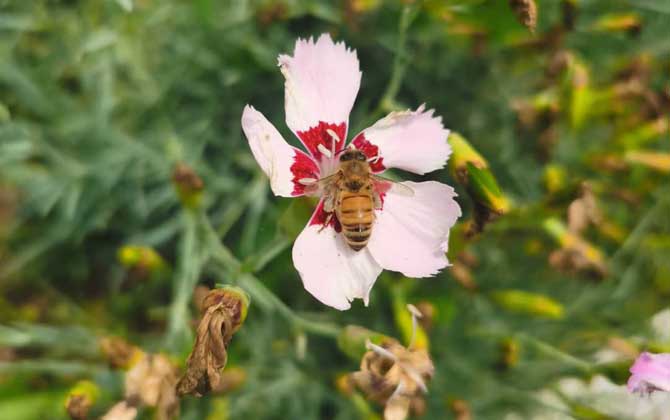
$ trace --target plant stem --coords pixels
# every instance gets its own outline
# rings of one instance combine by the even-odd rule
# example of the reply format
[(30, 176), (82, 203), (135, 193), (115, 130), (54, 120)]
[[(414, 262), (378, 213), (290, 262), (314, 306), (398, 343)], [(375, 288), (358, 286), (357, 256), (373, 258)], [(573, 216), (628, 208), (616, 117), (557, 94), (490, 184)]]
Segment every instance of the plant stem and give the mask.
[(399, 23), (398, 32), (398, 38), (395, 50), (395, 55), (390, 80), (377, 106), (371, 115), (370, 119), (373, 123), (384, 114), (393, 110), (397, 107), (395, 101), (397, 95), (400, 88), (406, 72), (408, 62), (406, 48), (407, 32), (409, 27), (417, 14), (417, 9), (411, 5), (407, 5), (403, 8)]

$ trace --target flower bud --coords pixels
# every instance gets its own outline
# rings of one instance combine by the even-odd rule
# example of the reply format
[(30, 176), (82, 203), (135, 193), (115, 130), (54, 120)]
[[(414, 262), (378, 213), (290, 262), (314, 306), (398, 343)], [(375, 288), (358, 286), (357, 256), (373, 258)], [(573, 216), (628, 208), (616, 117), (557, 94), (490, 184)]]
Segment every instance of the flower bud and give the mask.
[(90, 409), (98, 398), (100, 394), (100, 390), (96, 384), (87, 380), (83, 380), (76, 383), (74, 387), (69, 392), (65, 402), (65, 407), (69, 415), (72, 420), (83, 420), (87, 419)]
[(197, 329), (194, 347), (186, 362), (188, 368), (177, 384), (177, 393), (181, 396), (188, 394), (192, 394), (199, 397), (210, 391), (219, 391), (225, 385), (222, 373), (227, 361), (227, 347), (234, 333), (239, 330), (246, 318), (249, 304), (249, 297), (241, 288), (230, 286), (225, 286), (209, 292), (203, 300), (201, 308), (202, 316)]
[(603, 16), (594, 23), (593, 29), (597, 31), (610, 32), (625, 32), (631, 35), (637, 35), (641, 31), (642, 23), (640, 16), (634, 13), (626, 13), (622, 14), (610, 14)]
[(470, 234), (480, 233), (486, 223), (509, 211), (510, 203), (502, 192), (495, 178), (489, 169), (487, 161), (458, 133), (451, 133), (448, 139), (453, 151), (448, 164), (448, 168), (452, 176), (465, 187), (475, 206), (473, 223), (470, 229)]
[(670, 173), (670, 153), (643, 151), (630, 151), (625, 154), (625, 160), (630, 163), (639, 164), (663, 173)]
[(175, 166), (172, 177), (172, 180), (181, 202), (184, 207), (194, 209), (199, 207), (202, 200), (202, 193), (204, 188), (204, 184), (202, 180), (192, 168), (181, 161)]
[(561, 319), (564, 314), (564, 309), (562, 305), (554, 300), (544, 295), (518, 290), (503, 290), (492, 293), (492, 299), (502, 307), (510, 311), (535, 316), (554, 319)]
[(157, 277), (163, 274), (167, 271), (167, 264), (163, 258), (152, 248), (144, 246), (131, 245), (127, 245), (122, 247), (118, 250), (117, 257), (120, 263), (127, 269), (131, 271), (132, 275), (139, 279), (144, 279)]

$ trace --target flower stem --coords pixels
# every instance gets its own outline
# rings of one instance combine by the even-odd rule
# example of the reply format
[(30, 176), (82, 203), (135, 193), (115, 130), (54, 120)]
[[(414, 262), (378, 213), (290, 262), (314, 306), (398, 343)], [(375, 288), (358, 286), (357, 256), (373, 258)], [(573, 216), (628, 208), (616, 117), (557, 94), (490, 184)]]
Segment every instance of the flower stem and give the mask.
[(408, 63), (406, 47), (407, 33), (409, 27), (417, 15), (417, 9), (412, 5), (407, 5), (403, 8), (399, 23), (398, 32), (398, 36), (391, 75), (389, 82), (381, 99), (370, 118), (370, 122), (374, 122), (384, 114), (397, 108), (395, 100), (405, 75)]

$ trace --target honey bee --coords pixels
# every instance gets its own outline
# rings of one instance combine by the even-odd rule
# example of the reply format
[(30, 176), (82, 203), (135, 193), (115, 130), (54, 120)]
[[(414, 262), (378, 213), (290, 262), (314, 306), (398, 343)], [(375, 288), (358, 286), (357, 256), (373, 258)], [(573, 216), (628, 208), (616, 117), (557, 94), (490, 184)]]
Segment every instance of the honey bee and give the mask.
[(320, 191), (323, 199), (323, 209), (328, 215), (323, 227), (328, 225), (334, 214), (339, 221), (345, 241), (352, 250), (359, 251), (365, 247), (369, 241), (375, 219), (375, 209), (381, 209), (382, 205), (381, 192), (392, 192), (411, 197), (414, 193), (411, 188), (388, 179), (373, 174), (367, 156), (360, 150), (350, 147), (342, 152), (339, 158), (339, 166), (335, 173), (319, 180), (315, 180), (306, 186), (306, 192), (313, 194)]

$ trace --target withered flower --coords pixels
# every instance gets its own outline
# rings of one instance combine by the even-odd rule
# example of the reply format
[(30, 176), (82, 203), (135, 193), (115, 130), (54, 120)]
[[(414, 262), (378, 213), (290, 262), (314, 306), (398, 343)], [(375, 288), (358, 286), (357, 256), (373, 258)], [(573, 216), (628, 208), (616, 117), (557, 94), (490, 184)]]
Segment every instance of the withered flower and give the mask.
[[(412, 342), (408, 347), (404, 347), (394, 339), (387, 338), (379, 346), (368, 341), (366, 345), (369, 351), (364, 354), (361, 363), (360, 370), (351, 374), (351, 379), (355, 386), (365, 394), (369, 399), (385, 406), (384, 413), (384, 420), (401, 420), (406, 419), (411, 411), (416, 414), (421, 414), (425, 408), (423, 394), (427, 392), (427, 383), (434, 374), (434, 366), (426, 349), (415, 349)], [(411, 311), (414, 317), (415, 312)]]
[(177, 384), (177, 392), (179, 396), (190, 394), (199, 397), (210, 391), (220, 391), (223, 385), (222, 371), (227, 361), (227, 347), (233, 335), (241, 326), (245, 320), (250, 299), (242, 289), (230, 286), (209, 291), (201, 306), (202, 317), (197, 329), (195, 343), (192, 351), (187, 360), (187, 369)]
[(126, 373), (125, 382), (125, 397), (127, 401), (142, 405), (156, 408), (156, 420), (167, 420), (175, 417), (179, 409), (179, 401), (175, 392), (175, 385), (177, 381), (177, 369), (166, 355), (159, 354), (145, 354), (143, 358)]
[(529, 29), (531, 33), (534, 33), (537, 23), (537, 6), (534, 0), (509, 0), (510, 7), (515, 14), (519, 22)]

